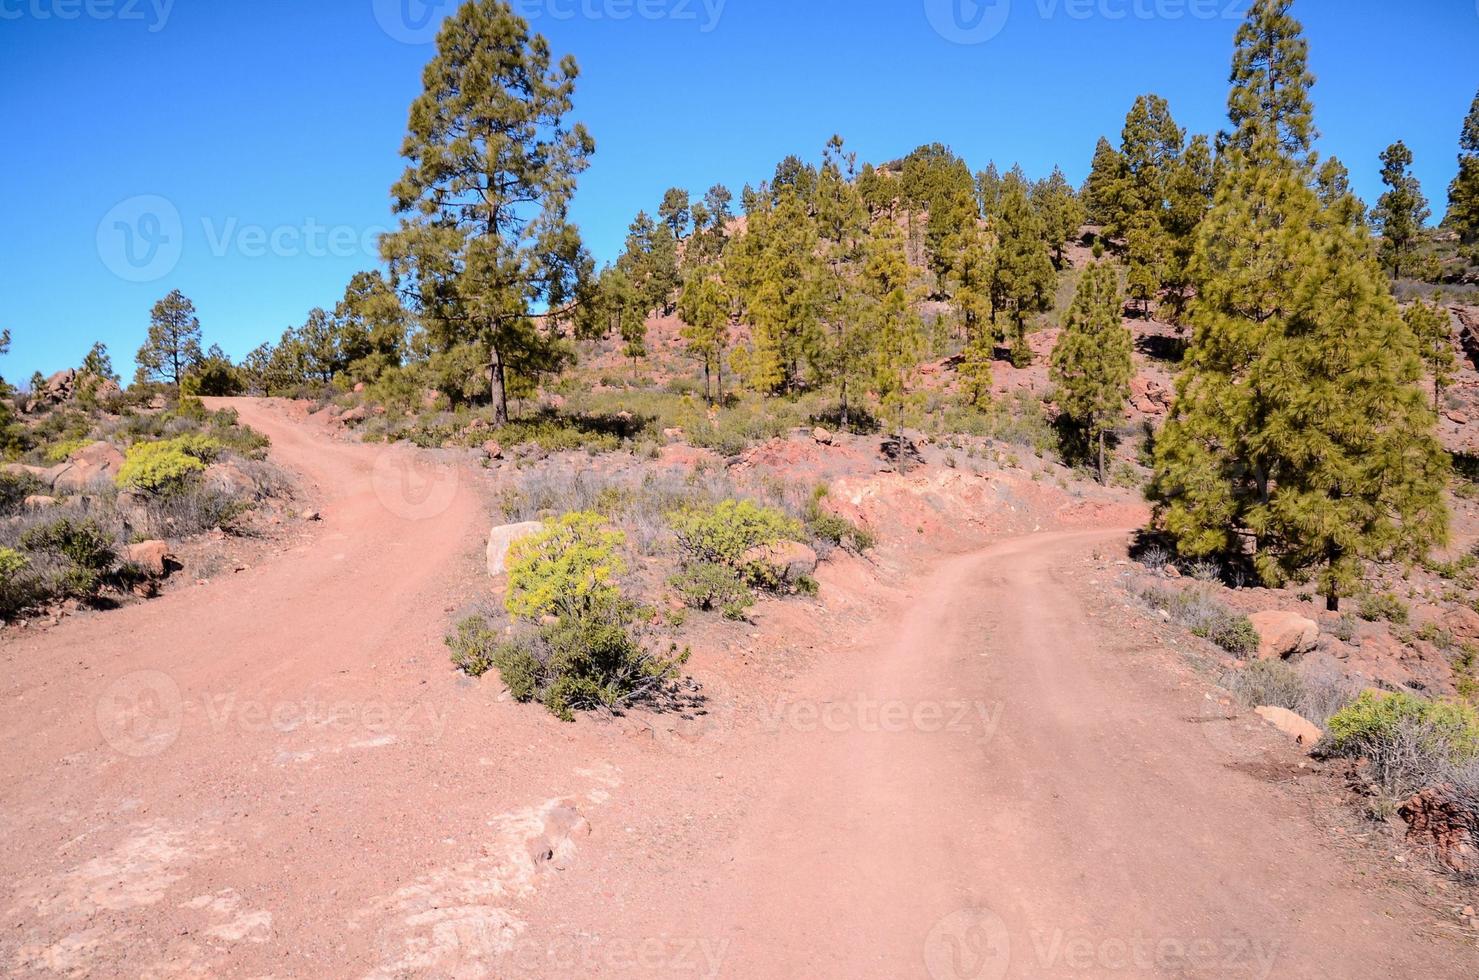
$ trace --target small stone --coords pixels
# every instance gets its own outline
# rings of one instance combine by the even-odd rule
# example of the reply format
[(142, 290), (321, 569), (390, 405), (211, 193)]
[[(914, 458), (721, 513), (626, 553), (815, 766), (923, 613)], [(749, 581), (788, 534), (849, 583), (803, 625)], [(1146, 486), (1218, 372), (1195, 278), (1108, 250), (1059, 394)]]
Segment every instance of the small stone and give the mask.
[(316, 510), (308, 509), (301, 512), (301, 516), (302, 520), (310, 522), (316, 522), (322, 520), (321, 514)]

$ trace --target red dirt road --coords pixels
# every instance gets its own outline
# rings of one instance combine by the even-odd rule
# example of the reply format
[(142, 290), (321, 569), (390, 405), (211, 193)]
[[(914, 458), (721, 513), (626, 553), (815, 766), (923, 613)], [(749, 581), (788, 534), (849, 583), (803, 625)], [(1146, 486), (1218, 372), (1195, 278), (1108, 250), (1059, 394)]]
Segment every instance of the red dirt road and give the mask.
[(70, 618), (52, 630), (5, 639), (0, 722), (0, 974), (24, 976), (415, 976), (1036, 977), (1040, 976), (1475, 977), (1475, 950), (1430, 937), (1429, 913), (1327, 844), (1294, 798), (1243, 763), (1264, 758), (1187, 687), (1156, 671), (1116, 614), (1090, 614), (1081, 555), (1120, 546), (1123, 532), (1033, 534), (943, 561), (871, 621), (873, 644), (828, 655), (790, 680), (787, 695), (710, 739), (647, 742), (590, 719), (570, 727), (500, 698), (496, 681), (470, 682), (450, 672), (440, 638), (476, 576), (486, 521), (469, 473), (423, 465), (412, 450), (343, 443), (278, 404), (237, 401), (243, 420), (272, 437), (274, 458), (301, 474), (325, 516), (302, 546), (256, 568), (120, 611)]

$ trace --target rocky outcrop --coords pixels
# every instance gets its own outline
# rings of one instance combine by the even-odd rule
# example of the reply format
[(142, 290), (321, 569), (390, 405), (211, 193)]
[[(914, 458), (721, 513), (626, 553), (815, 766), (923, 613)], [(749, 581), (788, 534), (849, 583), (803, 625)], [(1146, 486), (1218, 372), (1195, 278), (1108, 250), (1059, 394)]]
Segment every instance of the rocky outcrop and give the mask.
[(1258, 659), (1265, 660), (1287, 658), (1313, 650), (1318, 642), (1319, 628), (1315, 622), (1300, 615), (1274, 610), (1253, 613), (1249, 618), (1259, 637)]
[(54, 478), (51, 485), (59, 491), (76, 493), (92, 488), (99, 484), (111, 482), (116, 477), (124, 462), (124, 454), (109, 443), (100, 441), (91, 444), (73, 453)]
[(1313, 723), (1296, 713), (1283, 707), (1261, 706), (1254, 711), (1269, 724), (1295, 739), (1297, 743), (1307, 748), (1313, 748), (1323, 737), (1323, 731)]
[(542, 530), (545, 525), (541, 522), (523, 522), (494, 527), (490, 532), (487, 545), (486, 556), (488, 574), (494, 578), (506, 573), (508, 552), (514, 542)]
[(1464, 873), (1479, 872), (1479, 800), (1448, 787), (1424, 789), (1407, 801), (1398, 812), (1408, 826), (1407, 838), (1410, 842), (1433, 847), (1440, 863), (1455, 872)]

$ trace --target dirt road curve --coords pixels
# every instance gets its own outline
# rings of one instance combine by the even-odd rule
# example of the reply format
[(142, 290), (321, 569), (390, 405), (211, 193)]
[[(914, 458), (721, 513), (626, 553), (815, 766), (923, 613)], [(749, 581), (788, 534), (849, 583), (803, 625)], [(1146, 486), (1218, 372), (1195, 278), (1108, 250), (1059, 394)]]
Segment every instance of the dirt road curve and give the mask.
[(1123, 532), (1037, 534), (946, 561), (915, 583), (873, 648), (827, 659), (795, 678), (789, 695), (717, 745), (652, 746), (591, 722), (565, 727), (448, 671), (439, 637), (473, 574), (485, 521), (469, 475), (421, 465), (411, 451), (346, 444), (275, 405), (238, 402), (244, 420), (272, 437), (275, 457), (316, 487), (325, 521), (301, 548), (260, 567), (118, 612), (73, 619), (48, 632), (5, 641), (0, 720), (0, 974), (26, 976), (625, 976), (1030, 978), (1042, 976), (1471, 977), (1479, 974), (1474, 951), (1430, 936), (1425, 912), (1333, 851), (1292, 797), (1248, 764), (1263, 757), (1193, 691), (1147, 669), (1122, 623), (1084, 608), (1078, 558), (1091, 548), (1118, 546)]

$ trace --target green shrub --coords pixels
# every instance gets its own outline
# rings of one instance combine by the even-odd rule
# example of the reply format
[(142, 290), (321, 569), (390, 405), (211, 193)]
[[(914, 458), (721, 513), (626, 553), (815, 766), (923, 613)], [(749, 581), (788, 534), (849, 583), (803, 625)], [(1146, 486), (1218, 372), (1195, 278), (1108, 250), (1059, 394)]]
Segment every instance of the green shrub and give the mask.
[(158, 494), (177, 489), (194, 475), (205, 470), (206, 464), (196, 455), (188, 451), (174, 440), (138, 443), (128, 449), (125, 460), (115, 480), (119, 488)]
[(80, 437), (66, 440), (49, 446), (45, 449), (44, 457), (47, 463), (58, 464), (68, 461), (72, 454), (90, 445), (94, 441), (86, 437)]
[(733, 567), (716, 563), (699, 561), (684, 564), (671, 581), (688, 607), (704, 610), (720, 610), (726, 619), (741, 620), (755, 601), (754, 595)]
[(687, 560), (721, 564), (739, 568), (743, 563), (743, 556), (751, 549), (798, 537), (802, 530), (800, 522), (774, 508), (763, 506), (749, 500), (728, 499), (710, 506), (688, 507), (669, 514), (669, 520)]
[(494, 654), (498, 641), (497, 635), (482, 617), (473, 616), (463, 620), (457, 624), (455, 632), (446, 636), (444, 641), (451, 651), (451, 659), (458, 669), (473, 677), (480, 677), (494, 666)]
[(1358, 603), (1357, 614), (1363, 619), (1369, 621), (1386, 621), (1394, 624), (1403, 625), (1408, 623), (1410, 616), (1408, 606), (1393, 593), (1378, 594), (1369, 593), (1362, 596)]
[(1260, 642), (1259, 636), (1249, 617), (1238, 615), (1230, 615), (1216, 620), (1208, 629), (1206, 638), (1223, 649), (1235, 655), (1244, 655), (1256, 652)]
[(875, 543), (874, 534), (841, 516), (822, 509), (821, 503), (828, 493), (826, 486), (818, 486), (807, 504), (804, 514), (806, 531), (814, 540), (840, 547), (850, 547), (859, 553), (871, 549)]
[(95, 599), (110, 572), (117, 563), (116, 542), (95, 520), (65, 517), (36, 525), (23, 532), (20, 546), (28, 552), (49, 555), (62, 561), (54, 587), (55, 592), (83, 600)]
[(38, 479), (26, 473), (0, 473), (0, 516), (14, 516), (22, 511), (27, 497), (40, 493), (45, 489)]
[(0, 547), (0, 618), (7, 622), (34, 605), (39, 598), (35, 577), (30, 573), (30, 561), (25, 555), (11, 548)]
[[(539, 700), (560, 719), (573, 720), (575, 711), (616, 707), (653, 692), (671, 679), (688, 656), (673, 649), (663, 657), (648, 652), (639, 635), (643, 620), (651, 616), (622, 595), (616, 580), (625, 572), (625, 535), (609, 528), (601, 514), (577, 511), (547, 524), (544, 530), (514, 543), (509, 554), (509, 589), (504, 605), (516, 622), (537, 622), (537, 632), (526, 631), (511, 641), (491, 646), (491, 636), (463, 623), (457, 638), (467, 662), (486, 670), (485, 662), (498, 669), (510, 692), (519, 700)], [(453, 645), (455, 660), (460, 646)]]
[(1479, 711), (1469, 705), (1451, 701), (1429, 700), (1404, 692), (1384, 694), (1368, 691), (1329, 719), (1329, 742), (1337, 754), (1376, 758), (1391, 752), (1393, 745), (1415, 738), (1417, 748), (1457, 764), (1479, 759)]
[(626, 563), (621, 551), (626, 539), (624, 533), (611, 529), (599, 513), (577, 511), (546, 523), (545, 529), (513, 543), (508, 554), (509, 589), (504, 604), (514, 618), (537, 619), (546, 615), (589, 615), (594, 609), (607, 607), (620, 593), (615, 581), (626, 572)]

